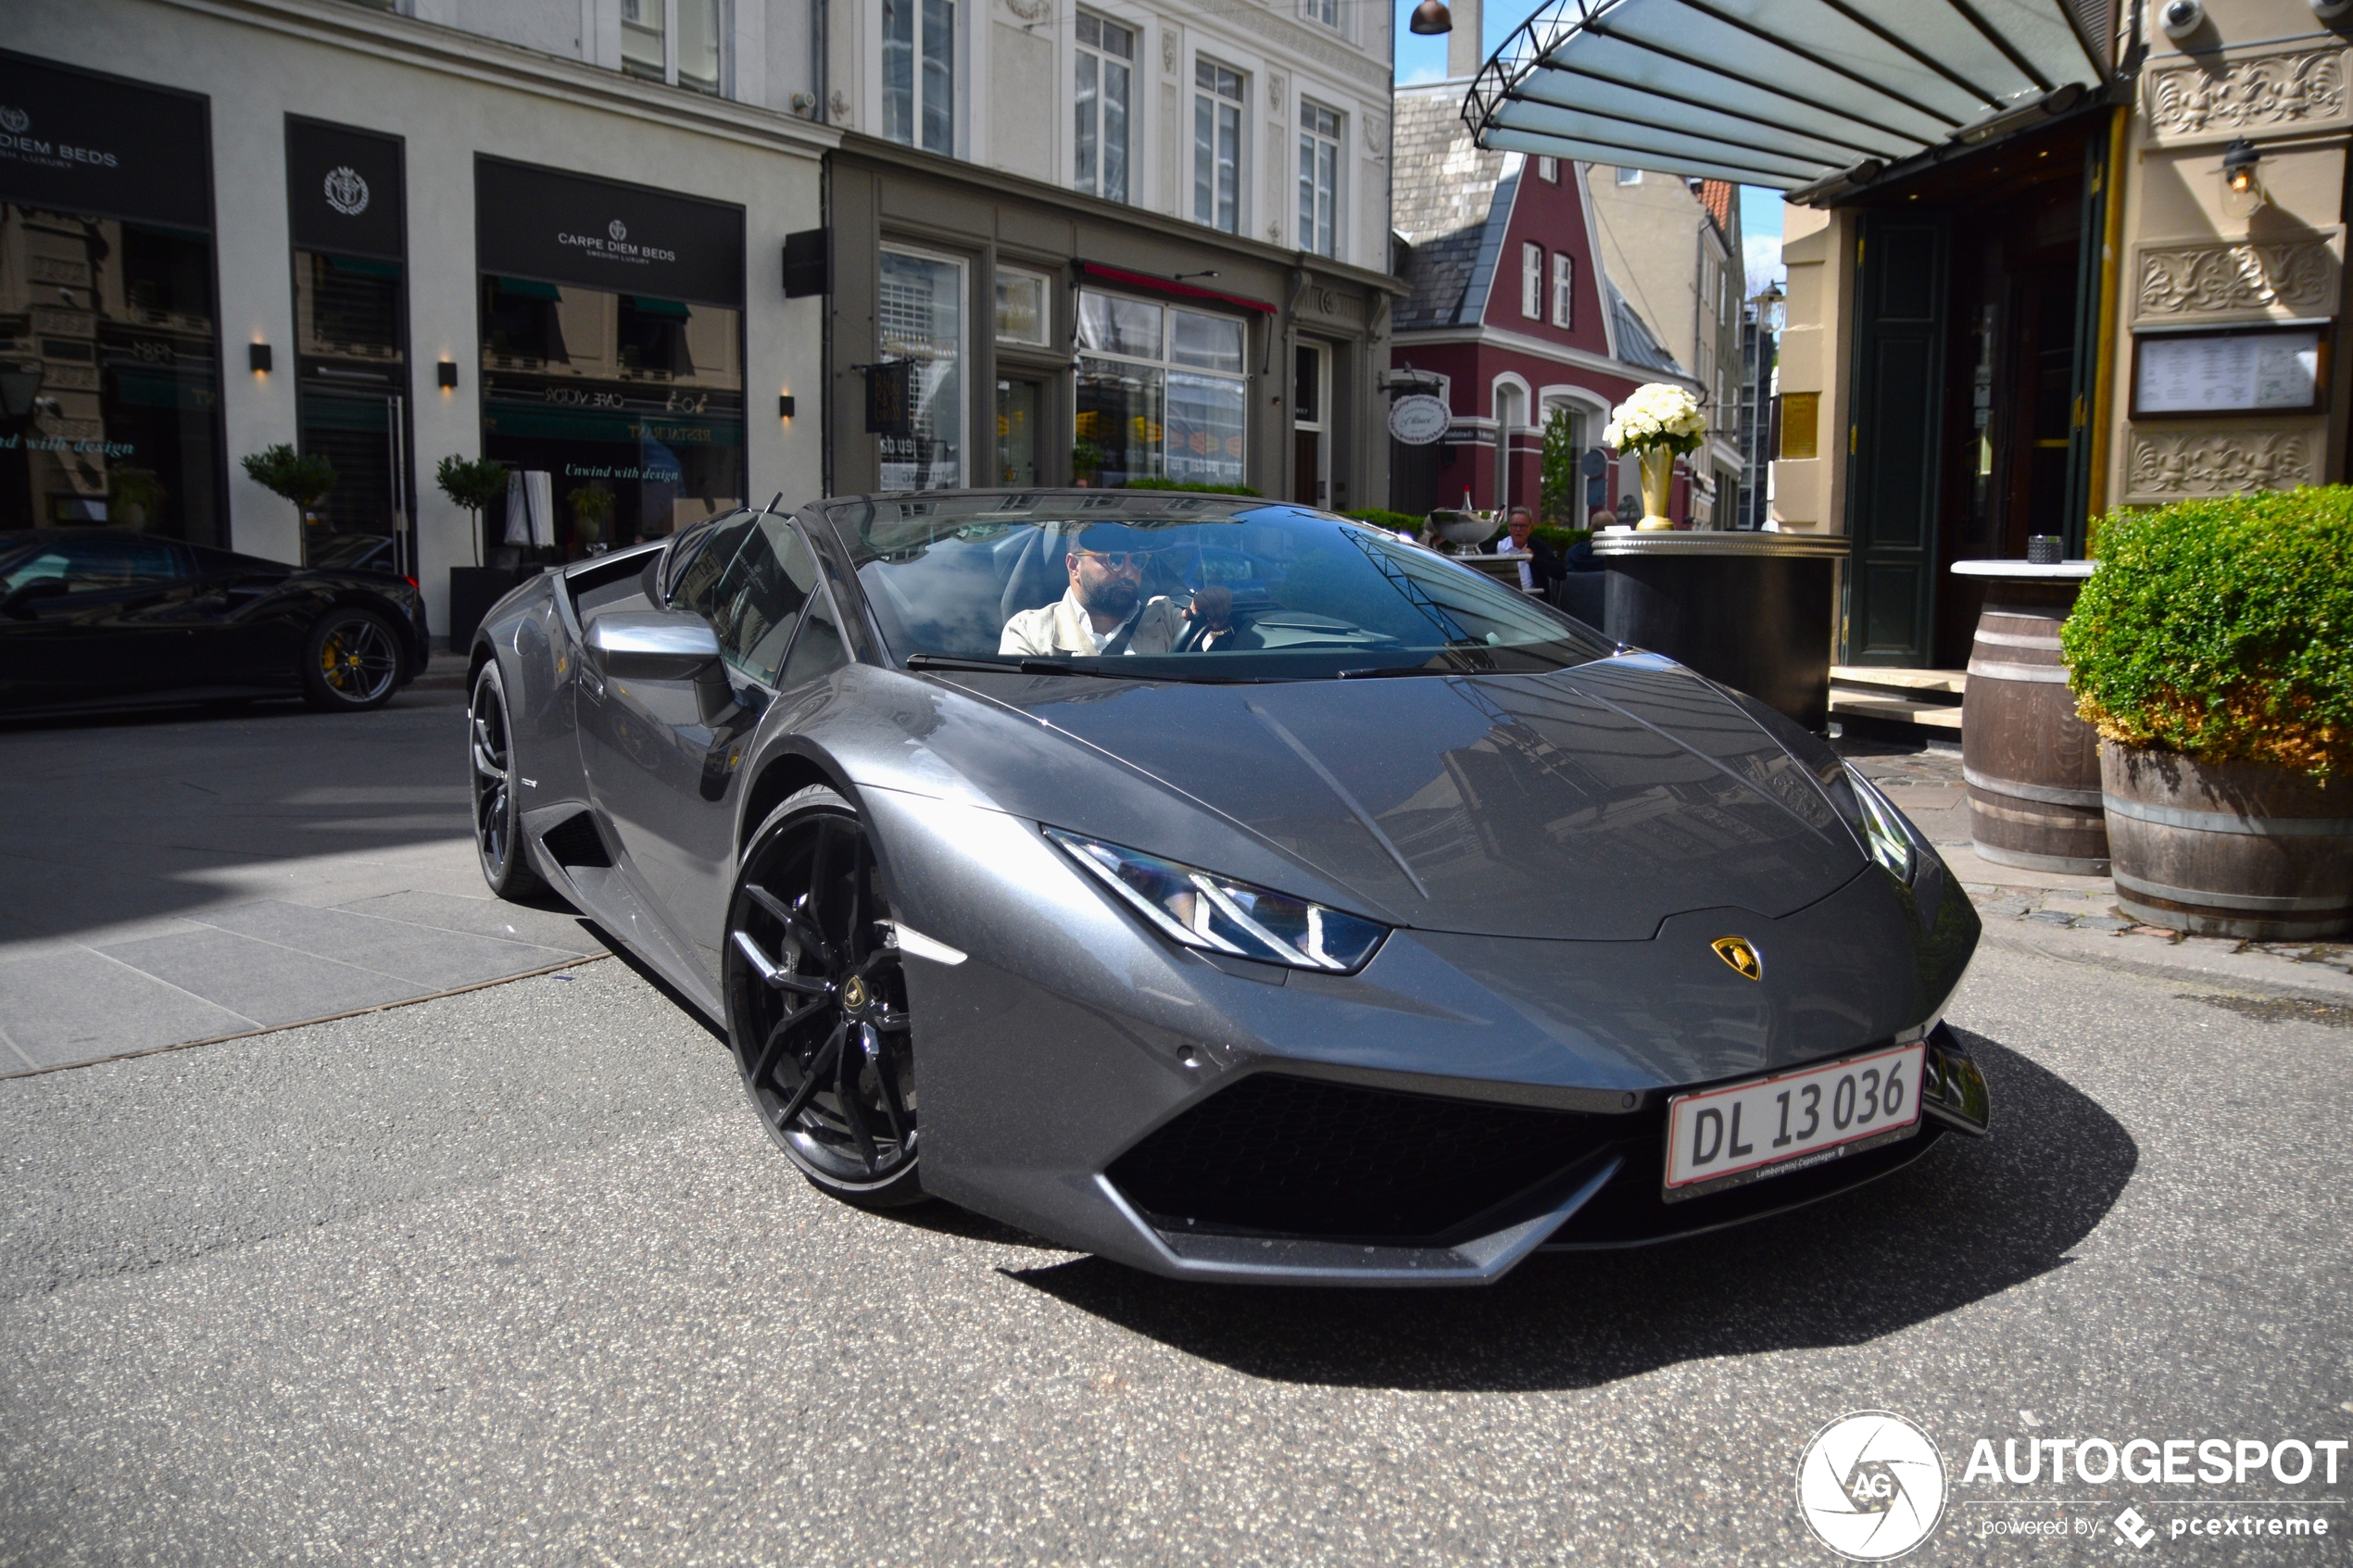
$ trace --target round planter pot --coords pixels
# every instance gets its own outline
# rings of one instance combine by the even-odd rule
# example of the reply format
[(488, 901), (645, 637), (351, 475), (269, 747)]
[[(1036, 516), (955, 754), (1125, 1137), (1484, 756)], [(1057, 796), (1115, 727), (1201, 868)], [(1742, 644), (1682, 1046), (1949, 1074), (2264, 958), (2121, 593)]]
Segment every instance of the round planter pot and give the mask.
[(2204, 762), (2173, 752), (2123, 747), (2103, 740), (2100, 746), (2101, 785), (2113, 876), (2122, 910), (2146, 922), (2196, 935), (2262, 940), (2306, 940), (2353, 931), (2353, 780), (2339, 780), (2326, 789), (2307, 774), (2259, 762)]

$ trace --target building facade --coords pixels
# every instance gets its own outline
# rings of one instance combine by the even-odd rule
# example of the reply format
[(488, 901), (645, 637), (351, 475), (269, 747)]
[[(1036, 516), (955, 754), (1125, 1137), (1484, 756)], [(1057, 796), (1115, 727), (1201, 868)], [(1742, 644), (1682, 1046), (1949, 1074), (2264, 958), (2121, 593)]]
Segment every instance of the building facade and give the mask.
[[(416, 16), (334, 0), (245, 0), (232, 6), (92, 0), (16, 10), (0, 66), (0, 528), (96, 521), (288, 560), (328, 559), (378, 539), (425, 590), (436, 632), (446, 627), (447, 571), (484, 561), (507, 537), (496, 506), (483, 531), (434, 483), (440, 458), (486, 457), (547, 475), (557, 546), (569, 551), (656, 535), (753, 495), (815, 493), (822, 468), (817, 419), (770, 413), (772, 397), (822, 393), (818, 305), (784, 297), (777, 261), (786, 234), (822, 226), (822, 160), (837, 137), (791, 107), (811, 87), (807, 11), (673, 0), (561, 7), (415, 3)], [(239, 459), (280, 444), (330, 458), (339, 481), (310, 520), (245, 476)]]
[[(1310, 0), (1210, 8), (1042, 0), (884, 0), (829, 8), (824, 118), (843, 136), (830, 172), (827, 328), (830, 485), (839, 491), (1148, 481), (1231, 485), (1340, 509), (1379, 505), (1389, 490), (1388, 445), (1377, 388), (1389, 331), (1389, 18), (1381, 8)], [(874, 397), (905, 400), (904, 418), (868, 419)]]
[[(1402, 88), (1396, 94), (1397, 223), (1408, 296), (1397, 306), (1390, 382), (1393, 392), (1431, 391), (1447, 399), (1453, 421), (1441, 443), (1394, 449), (1391, 505), (1409, 513), (1461, 505), (1541, 507), (1542, 432), (1556, 411), (1566, 416), (1577, 451), (1597, 450), (1612, 408), (1645, 381), (1673, 381), (1700, 391), (1604, 264), (1583, 168), (1575, 162), (1479, 150), (1460, 116), (1463, 82)], [(1582, 476), (1552, 520), (1564, 526), (1585, 526), (1595, 506), (1613, 508), (1640, 491), (1635, 460), (1606, 452), (1607, 471), (1589, 483)], [(1684, 520), (1696, 510), (1690, 468), (1680, 463), (1671, 509)]]

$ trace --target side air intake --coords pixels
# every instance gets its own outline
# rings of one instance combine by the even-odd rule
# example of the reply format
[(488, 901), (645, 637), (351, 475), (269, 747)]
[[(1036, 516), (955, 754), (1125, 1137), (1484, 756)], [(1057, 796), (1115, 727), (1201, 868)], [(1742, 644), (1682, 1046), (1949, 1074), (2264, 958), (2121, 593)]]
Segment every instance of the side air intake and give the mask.
[(614, 862), (591, 811), (583, 810), (567, 819), (542, 835), (542, 845), (557, 863), (567, 868), (581, 867), (610, 868)]

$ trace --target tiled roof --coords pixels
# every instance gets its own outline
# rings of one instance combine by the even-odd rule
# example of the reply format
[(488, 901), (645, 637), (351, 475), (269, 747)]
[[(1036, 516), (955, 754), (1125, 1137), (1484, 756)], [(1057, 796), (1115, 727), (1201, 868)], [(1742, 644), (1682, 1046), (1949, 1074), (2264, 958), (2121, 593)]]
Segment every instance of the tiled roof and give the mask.
[(1666, 349), (1614, 282), (1604, 276), (1616, 331), (1617, 357), (1623, 362), (1689, 380), (1687, 372)]
[(1697, 196), (1715, 221), (1720, 232), (1729, 240), (1731, 232), (1730, 221), (1731, 204), (1735, 198), (1735, 188), (1730, 182), (1710, 179), (1698, 182)]
[(1520, 161), (1504, 153), (1478, 150), (1461, 117), (1462, 87), (1457, 83), (1430, 90), (1403, 90), (1396, 93), (1392, 151), (1392, 224), (1410, 247), (1403, 271), (1412, 294), (1394, 307), (1393, 322), (1398, 329), (1448, 325), (1478, 320), (1492, 269), (1492, 255), (1481, 269), (1481, 254), (1500, 244), (1500, 225), (1510, 206), (1495, 199), (1499, 185), (1509, 192), (1504, 165)]

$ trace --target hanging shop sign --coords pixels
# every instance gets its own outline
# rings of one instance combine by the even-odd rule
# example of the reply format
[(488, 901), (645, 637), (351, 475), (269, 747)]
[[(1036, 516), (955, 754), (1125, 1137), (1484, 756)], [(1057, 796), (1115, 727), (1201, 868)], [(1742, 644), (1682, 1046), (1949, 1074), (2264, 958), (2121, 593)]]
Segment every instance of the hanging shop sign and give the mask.
[(678, 196), (640, 187), (476, 156), (477, 262), (482, 272), (739, 309), (744, 302), (745, 219), (742, 207)]
[(200, 95), (157, 89), (0, 50), (0, 200), (54, 210), (147, 222), (187, 230), (212, 229), (208, 101)]
[(290, 216), (293, 244), (297, 248), (328, 254), (399, 262), (404, 261), (405, 197), (401, 140), (289, 115), (286, 127)]
[(1397, 398), (1392, 402), (1388, 421), (1390, 433), (1400, 443), (1410, 445), (1425, 445), (1434, 444), (1444, 437), (1452, 421), (1452, 415), (1445, 401), (1429, 394), (1415, 394)]

